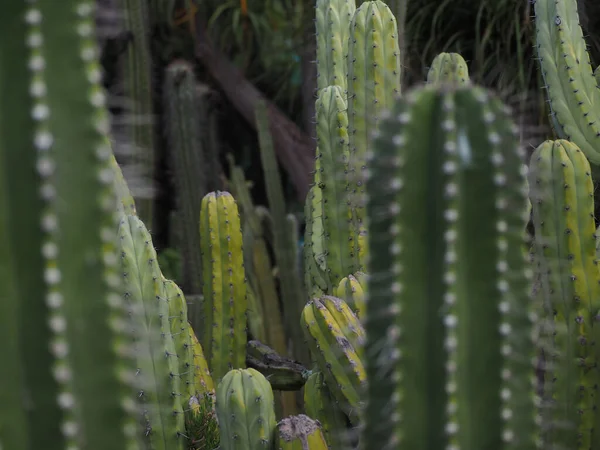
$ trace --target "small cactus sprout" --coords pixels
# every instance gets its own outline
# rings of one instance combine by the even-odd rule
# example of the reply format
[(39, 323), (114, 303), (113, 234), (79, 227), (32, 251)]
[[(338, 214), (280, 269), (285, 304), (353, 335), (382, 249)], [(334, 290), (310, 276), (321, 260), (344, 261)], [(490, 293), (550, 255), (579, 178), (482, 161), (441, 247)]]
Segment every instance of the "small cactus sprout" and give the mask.
[(216, 410), (221, 432), (221, 450), (263, 450), (272, 448), (275, 436), (276, 423), (273, 392), (270, 384), (261, 373), (253, 369), (233, 369), (223, 377), (217, 388), (216, 401)]
[(371, 258), (365, 324), (368, 340), (364, 351), (368, 377), (368, 396), (362, 440), (375, 449), (484, 449), (523, 450), (535, 448), (538, 437), (532, 360), (534, 356), (529, 290), (530, 278), (522, 249), (525, 242), (526, 202), (524, 160), (508, 110), (479, 86), (422, 86), (405, 94), (381, 123), (370, 162), (368, 215)]
[(428, 72), (427, 79), (428, 84), (452, 83), (460, 85), (465, 85), (470, 82), (467, 64), (461, 55), (457, 53), (447, 53), (443, 52), (435, 57)]

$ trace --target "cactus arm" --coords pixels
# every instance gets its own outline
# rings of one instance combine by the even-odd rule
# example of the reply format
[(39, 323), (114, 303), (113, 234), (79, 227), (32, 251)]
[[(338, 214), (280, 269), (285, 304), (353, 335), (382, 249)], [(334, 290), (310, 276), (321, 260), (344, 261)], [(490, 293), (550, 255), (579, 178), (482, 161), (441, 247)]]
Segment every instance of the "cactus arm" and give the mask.
[(526, 203), (521, 156), (507, 113), (481, 89), (465, 87), (452, 89), (424, 88), (411, 92), (393, 108), (389, 118), (381, 126), (368, 184), (372, 197), (368, 205), (371, 254), (369, 281), (365, 329), (369, 338), (365, 350), (369, 383), (369, 397), (363, 438), (376, 448), (444, 448), (449, 445), (461, 448), (491, 448), (504, 440), (503, 449), (533, 449), (536, 434), (533, 384), (529, 383), (533, 350), (529, 320), (528, 283), (522, 251)]
[(346, 77), (348, 43), (349, 33), (349, 24), (356, 9), (355, 0), (317, 0), (316, 7), (317, 62), (317, 78), (319, 90), (329, 86), (338, 85), (345, 91), (347, 82)]
[(194, 380), (196, 395), (200, 397), (208, 394), (213, 395), (215, 390), (213, 380), (208, 367), (204, 354), (203, 349), (191, 326), (188, 329), (192, 346), (193, 358)]
[(600, 112), (596, 109), (600, 102), (600, 95), (593, 74), (582, 31), (578, 21), (577, 2), (573, 0), (536, 0), (535, 7), (536, 42), (541, 70), (545, 82), (557, 134), (562, 138), (570, 140), (580, 147), (592, 164), (600, 164)]
[[(549, 369), (552, 383), (546, 383), (546, 389), (552, 396), (552, 403), (546, 405), (549, 433), (546, 437), (547, 441), (557, 445), (571, 445), (575, 442), (585, 448), (593, 448), (600, 445), (600, 433), (594, 430), (599, 406), (595, 388), (599, 381), (597, 371), (588, 369), (597, 365), (599, 354), (595, 346), (586, 344), (600, 340), (600, 329), (595, 319), (600, 309), (600, 275), (596, 263), (593, 185), (588, 162), (580, 149), (569, 141), (560, 140), (543, 142), (532, 155), (530, 172), (531, 198), (534, 205), (534, 224), (536, 232), (536, 261), (544, 295), (552, 314), (542, 319), (549, 322), (554, 336), (553, 340), (544, 343), (547, 354), (553, 356)], [(560, 426), (561, 423), (571, 424), (568, 430)]]
[(325, 272), (319, 262), (322, 256), (322, 217), (316, 217), (317, 211), (321, 211), (320, 204), (320, 189), (316, 186), (312, 186), (306, 198), (304, 210), (306, 224), (305, 230), (303, 254), (304, 264), (304, 276), (305, 288), (308, 293), (309, 297), (320, 297), (323, 293), (328, 291), (329, 281)]
[(326, 450), (329, 448), (326, 442), (321, 429), (321, 425), (317, 422), (309, 417), (301, 414), (302, 415), (287, 417), (277, 424), (277, 448), (280, 450)]

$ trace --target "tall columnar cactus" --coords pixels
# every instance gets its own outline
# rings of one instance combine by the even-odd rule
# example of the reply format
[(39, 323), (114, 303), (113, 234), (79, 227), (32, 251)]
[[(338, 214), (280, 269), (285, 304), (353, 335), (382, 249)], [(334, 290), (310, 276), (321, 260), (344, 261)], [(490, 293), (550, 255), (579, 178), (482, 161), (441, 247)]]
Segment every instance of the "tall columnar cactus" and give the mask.
[(60, 450), (77, 447), (84, 442), (87, 449), (136, 449), (123, 407), (127, 395), (125, 381), (134, 376), (121, 364), (127, 361), (128, 334), (122, 325), (126, 318), (121, 296), (116, 239), (114, 172), (111, 166), (111, 149), (106, 144), (108, 119), (101, 85), (94, 30), (94, 1), (65, 0), (58, 9), (52, 0), (28, 1), (6, 0), (0, 18), (0, 176), (3, 184), (0, 193), (0, 348), (3, 358), (0, 368), (0, 446), (5, 450), (23, 450), (37, 448)]
[(302, 415), (287, 417), (277, 424), (277, 440), (275, 448), (279, 450), (326, 450), (329, 448), (322, 433), (320, 424), (306, 415)]
[(207, 356), (209, 367), (217, 382), (231, 369), (245, 367), (245, 356), (247, 339), (246, 326), (246, 317), (247, 305), (245, 272), (243, 264), (242, 235), (238, 209), (234, 199), (228, 192), (217, 191), (206, 195), (202, 201), (200, 220), (201, 250), (203, 259), (204, 325), (204, 333), (203, 348)]
[(183, 449), (185, 442), (184, 417), (181, 398), (186, 396), (185, 383), (182, 385), (176, 345), (169, 321), (169, 293), (174, 287), (168, 288), (158, 266), (156, 253), (150, 236), (143, 222), (137, 216), (123, 216), (118, 231), (120, 240), (121, 264), (125, 287), (125, 297), (135, 340), (134, 352), (137, 365), (136, 385), (138, 392), (134, 393), (141, 403), (146, 425), (145, 433), (150, 448), (160, 450)]
[(529, 278), (523, 247), (526, 203), (524, 163), (508, 111), (485, 91), (477, 87), (437, 88), (430, 86), (413, 90), (399, 101), (381, 124), (370, 165), (368, 216), (370, 229), (370, 252), (378, 257), (370, 259), (369, 288), (365, 325), (368, 338), (365, 355), (369, 383), (363, 440), (374, 448), (394, 448), (529, 449), (536, 448), (538, 432), (535, 422), (533, 365), (534, 348), (530, 318)]
[(166, 109), (166, 127), (172, 166), (177, 189), (179, 220), (181, 224), (181, 249), (184, 261), (183, 270), (183, 288), (186, 293), (200, 294), (202, 286), (201, 254), (198, 250), (200, 246), (200, 236), (198, 232), (198, 223), (202, 199), (207, 192), (206, 169), (204, 162), (200, 124), (200, 112), (197, 100), (194, 68), (190, 63), (183, 61), (175, 61), (167, 67), (165, 80), (164, 97)]
[(317, 62), (317, 86), (319, 90), (334, 85), (340, 86), (344, 92), (347, 85), (346, 75), (347, 71), (347, 59), (349, 32), (349, 25), (356, 8), (355, 0), (317, 0), (316, 7)]
[(427, 79), (427, 84), (451, 83), (455, 83), (459, 85), (465, 85), (470, 82), (467, 64), (461, 55), (457, 53), (447, 53), (443, 52), (435, 57), (428, 72)]
[(580, 149), (568, 141), (544, 141), (532, 155), (529, 174), (535, 231), (535, 250), (534, 259), (539, 276), (544, 310), (541, 323), (544, 329), (542, 334), (547, 368), (544, 383), (545, 401), (542, 410), (548, 428), (544, 437), (544, 448), (552, 449), (567, 448), (596, 448), (600, 446), (600, 431), (597, 426), (600, 404), (600, 397), (597, 392), (600, 381), (598, 366), (600, 362), (600, 326), (597, 321), (600, 308), (600, 272), (597, 266), (595, 234), (593, 185), (589, 163)]
[(150, 38), (149, 7), (146, 0), (118, 0), (120, 9), (124, 19), (124, 28), (132, 36), (127, 46), (123, 65), (124, 79), (124, 94), (126, 101), (126, 111), (127, 119), (125, 127), (124, 141), (119, 143), (127, 149), (126, 153), (131, 159), (131, 163), (144, 179), (144, 189), (138, 193), (134, 193), (139, 215), (147, 226), (152, 229), (154, 210), (153, 205), (154, 199), (153, 192), (154, 186), (155, 168), (157, 160), (155, 144), (152, 76), (152, 65), (150, 47)]
[(372, 150), (370, 135), (377, 126), (380, 114), (391, 106), (393, 100), (400, 92), (400, 79), (401, 75), (400, 56), (397, 38), (397, 25), (395, 17), (386, 4), (379, 0), (365, 2), (356, 10), (351, 22), (347, 64), (348, 68), (347, 79), (348, 102), (349, 164), (349, 174), (352, 181), (351, 190), (353, 194), (350, 198), (356, 208), (359, 220), (364, 220), (366, 165), (366, 157)]
[(324, 375), (328, 387), (341, 408), (349, 417), (353, 424), (358, 424), (363, 403), (361, 396), (366, 379), (366, 374), (360, 356), (362, 352), (362, 328), (356, 317), (350, 318), (344, 313), (348, 312), (352, 314), (348, 307), (338, 310), (332, 299), (327, 297), (319, 299), (313, 299), (306, 305), (302, 313), (302, 320), (308, 345), (317, 364)]
[(261, 373), (249, 367), (249, 369), (233, 370), (225, 375), (217, 388), (216, 410), (221, 432), (221, 440), (220, 447), (224, 450), (263, 450), (272, 448), (275, 436), (276, 423), (273, 392), (269, 383)]
[(538, 0), (534, 2), (536, 33), (536, 43), (541, 71), (545, 82), (555, 130), (559, 137), (573, 142), (582, 150), (591, 163), (596, 165), (600, 164), (600, 92), (597, 87), (578, 17), (576, 0)]
[(327, 275), (332, 285), (336, 286), (344, 276), (359, 269), (359, 227), (357, 218), (348, 201), (348, 181), (345, 175), (347, 171), (348, 149), (348, 127), (347, 106), (342, 89), (338, 86), (329, 86), (320, 91), (316, 104), (317, 142), (317, 157), (319, 161), (319, 187), (322, 192), (321, 207), (324, 233), (322, 239), (325, 254)]

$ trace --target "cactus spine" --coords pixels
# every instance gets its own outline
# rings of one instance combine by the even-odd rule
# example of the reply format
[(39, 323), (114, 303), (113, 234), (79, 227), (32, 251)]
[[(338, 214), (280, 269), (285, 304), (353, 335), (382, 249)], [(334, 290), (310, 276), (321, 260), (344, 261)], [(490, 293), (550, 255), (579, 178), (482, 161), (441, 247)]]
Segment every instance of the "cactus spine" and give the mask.
[(530, 181), (535, 231), (535, 261), (545, 302), (541, 325), (546, 327), (543, 344), (548, 366), (544, 384), (545, 400), (542, 410), (549, 428), (545, 437), (544, 448), (557, 449), (566, 447), (595, 448), (600, 445), (600, 431), (597, 426), (600, 399), (596, 391), (600, 380), (597, 366), (600, 356), (596, 343), (600, 341), (600, 328), (597, 315), (600, 308), (600, 274), (596, 260), (593, 185), (589, 164), (582, 151), (574, 144), (563, 140), (543, 142), (533, 153), (530, 166)]
[(246, 314), (247, 306), (245, 272), (243, 264), (242, 235), (238, 209), (234, 199), (228, 192), (217, 191), (206, 195), (202, 200), (200, 222), (201, 248), (203, 261), (204, 297), (204, 339), (203, 348), (207, 355), (209, 366), (214, 378), (218, 381), (231, 369), (245, 367), (245, 355), (247, 339), (246, 328)]
[(269, 383), (261, 373), (252, 368), (239, 370), (232, 370), (225, 375), (217, 388), (216, 410), (221, 432), (221, 449), (226, 450), (260, 450), (269, 449), (273, 445), (276, 423), (273, 392)]
[(363, 439), (374, 448), (478, 448), (535, 449), (537, 434), (531, 360), (534, 353), (528, 293), (529, 278), (523, 251), (526, 202), (524, 167), (510, 118), (501, 104), (481, 88), (425, 88), (412, 91), (396, 104), (388, 117), (380, 126), (368, 184), (370, 199), (368, 206), (371, 253), (379, 256), (370, 261), (369, 290), (366, 319), (369, 390)]
[(319, 424), (309, 417), (303, 414), (296, 416), (292, 416), (284, 419), (277, 424), (277, 443), (276, 448), (280, 450), (326, 450), (329, 448), (325, 440)]

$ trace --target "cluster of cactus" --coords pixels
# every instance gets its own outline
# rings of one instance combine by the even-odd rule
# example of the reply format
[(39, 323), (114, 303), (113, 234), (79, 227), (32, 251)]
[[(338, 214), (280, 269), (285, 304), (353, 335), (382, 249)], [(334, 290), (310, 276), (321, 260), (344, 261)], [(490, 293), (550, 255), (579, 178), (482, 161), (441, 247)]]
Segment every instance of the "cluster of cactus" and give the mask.
[[(9, 0), (0, 24), (0, 174), (6, 185), (0, 192), (0, 341), (5, 361), (0, 368), (0, 449), (215, 449), (231, 450), (276, 449), (493, 449), (504, 450), (600, 448), (597, 339), (600, 291), (592, 164), (599, 164), (595, 113), (597, 88), (577, 18), (575, 0), (536, 0), (535, 7), (540, 61), (559, 138), (541, 143), (527, 166), (509, 110), (489, 92), (471, 82), (464, 60), (457, 54), (440, 54), (430, 68), (426, 85), (400, 93), (400, 58), (395, 17), (383, 1), (317, 0), (319, 93), (316, 103), (317, 155), (314, 183), (307, 198), (304, 249), (305, 295), (297, 283), (295, 225), (285, 212), (263, 108), (256, 112), (272, 213), (265, 215), (252, 205), (240, 170), (232, 170), (232, 184), (242, 212), (230, 192), (216, 191), (193, 197), (184, 211), (197, 244), (193, 273), (202, 273), (202, 298), (194, 297), (201, 320), (192, 328), (185, 293), (162, 273), (149, 230), (141, 218), (111, 147), (111, 133), (96, 50), (93, 0), (67, 0), (59, 13), (51, 0)], [(169, 68), (172, 117), (193, 116), (193, 71), (183, 63)], [(178, 150), (177, 164), (182, 171), (203, 163), (185, 163), (197, 150), (193, 126), (183, 123), (169, 131)], [(275, 255), (280, 272), (281, 303), (267, 269), (263, 216), (271, 218)], [(304, 414), (294, 414), (293, 395), (281, 395), (283, 415), (278, 422), (278, 391), (293, 392), (303, 389)], [(288, 343), (310, 352), (310, 369), (287, 357)], [(144, 11), (147, 4), (130, 0), (128, 9)], [(534, 231), (533, 241), (526, 234), (531, 214)]]

